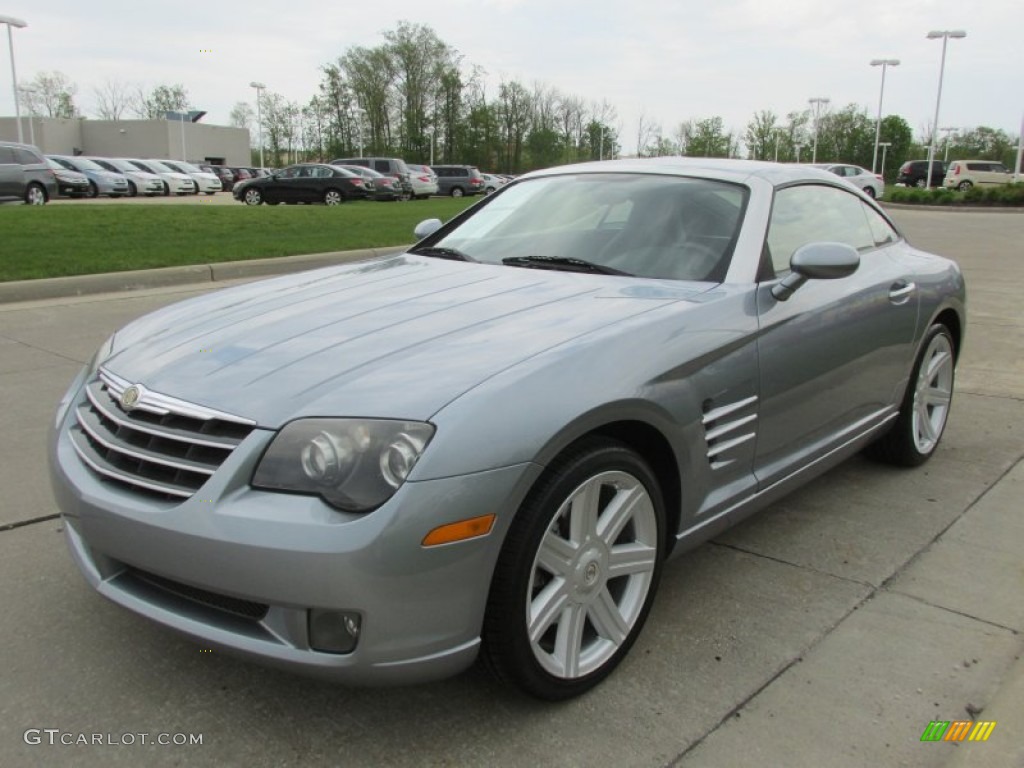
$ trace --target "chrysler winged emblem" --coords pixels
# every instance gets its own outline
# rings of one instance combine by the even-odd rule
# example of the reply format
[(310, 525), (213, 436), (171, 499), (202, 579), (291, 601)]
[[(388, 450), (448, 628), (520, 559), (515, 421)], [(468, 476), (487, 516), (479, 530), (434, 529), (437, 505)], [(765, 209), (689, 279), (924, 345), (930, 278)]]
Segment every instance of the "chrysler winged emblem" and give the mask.
[(140, 385), (131, 385), (124, 390), (120, 399), (120, 406), (126, 411), (132, 410), (139, 402), (142, 397), (142, 389)]

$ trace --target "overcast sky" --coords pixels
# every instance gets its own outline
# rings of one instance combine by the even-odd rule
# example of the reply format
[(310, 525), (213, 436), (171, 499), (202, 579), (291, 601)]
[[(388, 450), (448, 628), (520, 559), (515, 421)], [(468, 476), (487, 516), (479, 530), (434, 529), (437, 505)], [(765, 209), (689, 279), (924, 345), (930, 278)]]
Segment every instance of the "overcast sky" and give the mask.
[[(183, 83), (196, 107), (208, 111), (205, 122), (225, 124), (236, 101), (254, 101), (248, 83), (256, 78), (288, 99), (305, 103), (317, 90), (321, 67), (355, 45), (373, 47), (401, 20), (430, 25), (442, 40), (460, 52), (466, 69), (475, 64), (486, 70), (491, 97), (502, 80), (517, 79), (531, 88), (536, 81), (594, 103), (606, 98), (616, 109), (622, 145), (627, 152), (635, 148), (638, 118), (643, 114), (670, 135), (682, 120), (721, 116), (727, 127), (740, 133), (757, 110), (770, 109), (781, 115), (806, 108), (809, 96), (829, 96), (832, 109), (855, 103), (876, 114), (882, 68), (868, 66), (872, 58), (899, 58), (902, 64), (887, 71), (884, 112), (902, 115), (918, 137), (933, 118), (943, 41), (925, 39), (929, 29), (964, 29), (968, 37), (948, 42), (940, 126), (993, 126), (1018, 135), (1024, 109), (1024, 4), (1019, 0), (395, 0), (374, 3), (348, 0), (144, 0), (0, 0), (0, 14), (23, 19), (29, 27), (14, 30), (15, 61), (20, 84), (42, 71), (61, 70), (79, 86), (75, 104), (87, 115), (95, 116), (94, 89), (110, 79), (143, 86)], [(0, 115), (14, 114), (6, 33), (0, 37)]]

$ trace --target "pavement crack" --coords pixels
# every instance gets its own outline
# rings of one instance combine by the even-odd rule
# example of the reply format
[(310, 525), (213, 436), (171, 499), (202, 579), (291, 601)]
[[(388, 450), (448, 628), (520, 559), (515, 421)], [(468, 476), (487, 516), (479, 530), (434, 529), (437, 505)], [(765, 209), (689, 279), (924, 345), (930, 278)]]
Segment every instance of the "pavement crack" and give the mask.
[(808, 571), (867, 588), (875, 591), (878, 587), (872, 583), (849, 577), (840, 575), (805, 564), (797, 563), (777, 557), (752, 550), (733, 544), (713, 540), (707, 543), (715, 546), (728, 549), (796, 568)]
[(0, 533), (36, 524), (54, 520), (60, 517), (60, 513), (56, 513), (39, 517), (0, 525)]
[(987, 625), (996, 628), (1007, 631), (1015, 635), (1019, 634), (1019, 630), (972, 614), (935, 603), (915, 595), (896, 589), (886, 589), (885, 591), (890, 594), (896, 594), (913, 600), (924, 605)]

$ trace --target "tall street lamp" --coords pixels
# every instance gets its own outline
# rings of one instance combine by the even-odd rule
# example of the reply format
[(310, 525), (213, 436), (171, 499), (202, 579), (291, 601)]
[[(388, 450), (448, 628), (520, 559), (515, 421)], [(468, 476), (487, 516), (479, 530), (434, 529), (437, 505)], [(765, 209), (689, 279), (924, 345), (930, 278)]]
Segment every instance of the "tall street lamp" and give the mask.
[(830, 99), (826, 97), (811, 97), (809, 102), (814, 112), (812, 163), (816, 163), (816, 156), (818, 141), (818, 133), (820, 113), (820, 108), (830, 103)]
[(882, 148), (882, 155), (881, 166), (879, 172), (882, 177), (883, 183), (885, 179), (885, 167), (886, 151), (888, 147), (893, 143), (889, 142), (880, 142), (876, 145)]
[(799, 164), (800, 160), (800, 152), (804, 145), (801, 143), (794, 144), (795, 154), (795, 162)]
[(947, 44), (950, 38), (961, 39), (966, 37), (966, 32), (962, 30), (934, 30), (927, 33), (927, 39), (936, 39), (941, 38), (943, 41), (942, 52), (934, 118), (932, 124), (931, 137), (928, 158), (927, 188), (931, 187), (936, 138), (939, 124), (939, 110), (940, 106)]
[(886, 69), (890, 66), (898, 66), (901, 62), (897, 59), (874, 59), (869, 62), (871, 67), (882, 66), (882, 73), (881, 84), (876, 123), (876, 131), (873, 154), (872, 165), (872, 173), (876, 173), (876, 165), (880, 136), (880, 126), (885, 83)]
[(359, 157), (363, 157), (364, 139), (364, 124), (365, 110), (359, 107), (353, 108), (353, 112), (358, 115), (359, 135)]
[(25, 21), (12, 17), (4, 15), (0, 15), (0, 23), (7, 26), (14, 99), (15, 113), (17, 128), (18, 142), (23, 143), (23, 132), (20, 115), (19, 99), (13, 45), (12, 28), (23, 28), (28, 25)]
[(949, 139), (951, 134), (956, 132), (959, 128), (955, 127), (943, 127), (939, 129), (945, 133), (944, 142), (944, 162), (948, 162), (949, 146)]
[[(30, 100), (27, 100), (28, 121), (30, 130), (30, 144), (35, 146), (36, 144), (34, 133), (34, 110), (31, 105)], [(35, 88), (28, 86), (23, 86), (19, 89), (22, 94), (34, 94), (37, 92)]]
[(252, 81), (249, 86), (257, 90), (257, 95), (258, 126), (260, 157), (260, 168), (265, 167), (264, 161), (263, 130), (261, 106), (262, 102), (262, 92), (266, 89), (266, 85), (260, 82)]

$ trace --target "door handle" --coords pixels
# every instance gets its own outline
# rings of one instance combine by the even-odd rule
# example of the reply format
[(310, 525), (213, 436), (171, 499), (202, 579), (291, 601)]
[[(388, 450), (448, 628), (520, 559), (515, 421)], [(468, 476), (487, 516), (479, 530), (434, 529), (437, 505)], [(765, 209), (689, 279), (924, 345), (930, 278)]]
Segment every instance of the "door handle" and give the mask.
[(916, 284), (903, 280), (899, 280), (890, 287), (889, 294), (889, 301), (895, 304), (902, 304), (909, 300), (910, 297), (916, 289)]

